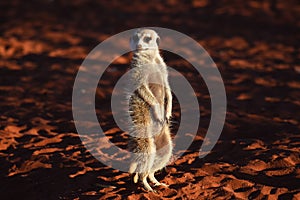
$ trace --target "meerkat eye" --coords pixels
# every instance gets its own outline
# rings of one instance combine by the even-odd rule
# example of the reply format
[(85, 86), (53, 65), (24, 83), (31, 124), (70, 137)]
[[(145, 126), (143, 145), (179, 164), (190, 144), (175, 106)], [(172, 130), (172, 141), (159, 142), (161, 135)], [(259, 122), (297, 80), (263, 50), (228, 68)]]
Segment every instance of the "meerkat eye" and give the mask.
[(134, 35), (132, 38), (134, 42), (138, 42), (139, 38), (137, 35)]
[(147, 37), (144, 38), (144, 42), (149, 43), (150, 42), (152, 38), (147, 36)]

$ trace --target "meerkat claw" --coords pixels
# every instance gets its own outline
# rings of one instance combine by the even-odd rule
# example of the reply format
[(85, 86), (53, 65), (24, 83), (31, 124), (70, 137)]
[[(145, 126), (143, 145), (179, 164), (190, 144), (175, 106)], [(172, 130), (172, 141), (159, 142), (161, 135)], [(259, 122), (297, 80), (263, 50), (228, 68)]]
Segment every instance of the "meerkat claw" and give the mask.
[(159, 186), (168, 187), (169, 187), (169, 185), (162, 183), (158, 183), (160, 182), (154, 184), (155, 187)]
[(166, 117), (165, 120), (168, 125), (170, 122), (170, 118)]

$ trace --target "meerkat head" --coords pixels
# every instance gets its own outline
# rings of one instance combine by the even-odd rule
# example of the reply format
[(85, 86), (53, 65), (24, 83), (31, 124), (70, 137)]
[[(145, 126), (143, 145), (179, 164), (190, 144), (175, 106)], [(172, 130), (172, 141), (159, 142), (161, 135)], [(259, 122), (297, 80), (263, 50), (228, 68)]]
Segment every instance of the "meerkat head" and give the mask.
[(138, 29), (130, 39), (130, 46), (133, 51), (144, 52), (149, 52), (149, 53), (158, 51), (158, 49), (160, 38), (157, 33), (153, 30), (149, 29)]

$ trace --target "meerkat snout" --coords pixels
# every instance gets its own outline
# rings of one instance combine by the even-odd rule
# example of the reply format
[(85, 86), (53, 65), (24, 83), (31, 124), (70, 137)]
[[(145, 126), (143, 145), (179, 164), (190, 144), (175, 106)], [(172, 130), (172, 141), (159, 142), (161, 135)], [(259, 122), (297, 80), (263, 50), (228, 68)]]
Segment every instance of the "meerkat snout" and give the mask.
[(154, 51), (158, 50), (159, 42), (160, 38), (157, 33), (153, 30), (149, 29), (140, 29), (136, 31), (130, 39), (130, 45), (132, 50), (135, 51), (155, 50)]

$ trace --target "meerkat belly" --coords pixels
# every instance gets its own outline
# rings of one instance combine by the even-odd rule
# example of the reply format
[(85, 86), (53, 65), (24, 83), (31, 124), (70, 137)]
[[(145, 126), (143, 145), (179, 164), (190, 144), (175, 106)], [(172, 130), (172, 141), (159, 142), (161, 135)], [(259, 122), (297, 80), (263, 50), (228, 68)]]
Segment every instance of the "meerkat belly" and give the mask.
[(154, 96), (161, 105), (162, 103), (163, 105), (165, 96), (164, 91), (164, 87), (162, 86), (163, 85), (157, 84), (150, 83), (149, 86), (150, 91), (152, 92)]
[[(166, 146), (171, 144), (171, 138), (169, 132), (165, 130), (166, 131), (163, 131), (159, 134), (155, 135), (154, 140), (154, 142), (156, 146), (156, 150), (158, 151), (162, 148), (166, 147)], [(169, 127), (163, 127), (166, 129)], [(163, 151), (162, 151), (162, 152), (166, 153)]]
[(163, 78), (160, 73), (155, 73), (150, 76), (148, 82), (149, 80), (148, 86), (151, 91), (156, 99), (157, 99), (160, 104), (162, 104), (164, 103), (165, 93), (165, 89), (163, 83), (164, 83)]

